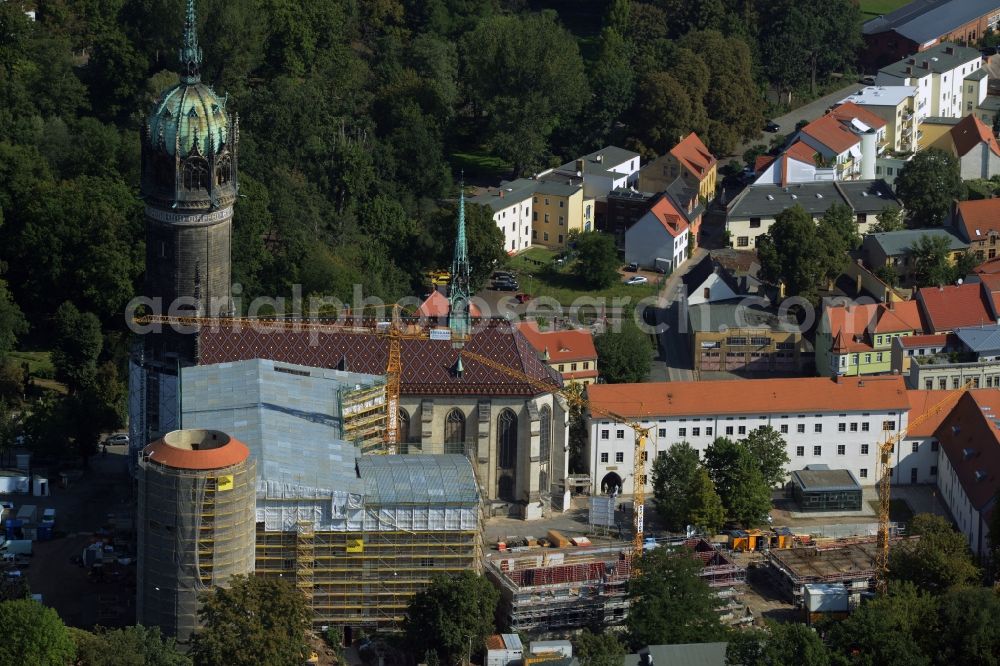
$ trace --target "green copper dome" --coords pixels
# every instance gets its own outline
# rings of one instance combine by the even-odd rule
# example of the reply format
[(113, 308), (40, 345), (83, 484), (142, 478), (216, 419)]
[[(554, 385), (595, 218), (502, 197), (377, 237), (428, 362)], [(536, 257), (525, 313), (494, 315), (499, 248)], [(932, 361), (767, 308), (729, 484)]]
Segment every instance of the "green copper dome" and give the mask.
[(149, 120), (149, 137), (154, 146), (161, 147), (172, 156), (177, 148), (180, 157), (185, 157), (194, 151), (204, 155), (218, 153), (226, 142), (229, 122), (224, 106), (226, 102), (217, 97), (210, 87), (200, 82), (181, 83), (165, 92), (155, 106)]

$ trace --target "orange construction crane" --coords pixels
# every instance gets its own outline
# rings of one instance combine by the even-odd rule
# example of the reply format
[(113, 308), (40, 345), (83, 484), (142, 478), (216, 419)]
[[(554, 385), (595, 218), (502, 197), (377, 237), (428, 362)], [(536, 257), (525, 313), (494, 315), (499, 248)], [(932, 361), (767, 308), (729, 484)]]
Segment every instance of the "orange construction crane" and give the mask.
[(610, 419), (618, 423), (629, 426), (635, 433), (636, 439), (634, 450), (633, 491), (633, 518), (634, 528), (633, 551), (635, 559), (641, 557), (643, 552), (645, 485), (646, 481), (646, 465), (647, 457), (646, 446), (652, 427), (642, 425), (634, 420), (604, 409), (595, 407), (580, 393), (568, 388), (561, 388), (504, 365), (484, 356), (463, 349), (459, 354), (525, 382), (543, 391), (557, 393), (562, 396), (572, 405), (589, 409), (591, 413)]
[(276, 329), (300, 332), (338, 333), (358, 335), (375, 335), (389, 340), (386, 371), (386, 427), (383, 435), (384, 453), (394, 452), (398, 441), (400, 391), (402, 366), (401, 351), (401, 341), (405, 339), (425, 340), (430, 339), (430, 331), (426, 327), (403, 321), (400, 317), (401, 307), (395, 304), (390, 321), (365, 321), (326, 322), (318, 320), (298, 319), (234, 317), (217, 316), (211, 317), (155, 315), (143, 315), (133, 318), (138, 325), (211, 326), (221, 327), (234, 326), (259, 326), (268, 329)]
[(887, 437), (885, 441), (878, 444), (880, 456), (879, 461), (879, 524), (877, 533), (876, 570), (876, 592), (882, 593), (886, 592), (889, 567), (888, 563), (890, 546), (890, 512), (892, 455), (897, 444), (904, 439), (909, 430), (938, 414), (969, 389), (973, 384), (972, 380), (950, 393), (928, 410), (908, 423), (907, 427)]

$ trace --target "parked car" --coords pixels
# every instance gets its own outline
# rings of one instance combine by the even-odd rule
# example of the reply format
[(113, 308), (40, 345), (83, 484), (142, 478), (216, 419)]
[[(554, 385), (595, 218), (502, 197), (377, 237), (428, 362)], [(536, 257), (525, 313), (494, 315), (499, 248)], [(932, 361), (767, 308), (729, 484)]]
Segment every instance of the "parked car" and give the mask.
[(639, 275), (631, 277), (623, 282), (628, 285), (636, 285), (648, 283), (648, 279), (644, 276), (637, 276)]
[(522, 293), (518, 293), (515, 297), (518, 303), (526, 303), (532, 299), (532, 295), (523, 292)]
[(493, 289), (499, 291), (518, 291), (519, 287), (518, 282), (508, 281), (495, 281), (493, 284)]
[(507, 271), (495, 271), (492, 276), (493, 281), (500, 280), (515, 281), (516, 276), (513, 272)]
[(635, 272), (639, 270), (637, 262), (631, 262), (625, 265), (624, 270), (628, 272)]
[(770, 133), (777, 133), (780, 129), (780, 125), (773, 121), (774, 120), (769, 120), (766, 124), (764, 130)]
[(107, 437), (104, 443), (107, 445), (127, 445), (129, 442), (129, 438), (127, 434), (119, 433)]

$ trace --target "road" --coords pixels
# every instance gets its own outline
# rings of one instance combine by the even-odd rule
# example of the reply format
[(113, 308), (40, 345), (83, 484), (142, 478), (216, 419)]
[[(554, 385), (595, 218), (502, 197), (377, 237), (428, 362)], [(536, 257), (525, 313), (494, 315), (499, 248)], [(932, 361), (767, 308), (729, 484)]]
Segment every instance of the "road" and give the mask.
[(689, 338), (686, 332), (687, 327), (686, 316), (682, 308), (680, 299), (684, 299), (682, 277), (692, 268), (699, 263), (708, 252), (705, 248), (699, 247), (681, 267), (669, 276), (659, 295), (659, 305), (658, 322), (665, 325), (665, 329), (658, 337), (660, 359), (665, 363), (665, 377), (661, 371), (655, 375), (657, 380), (676, 381), (690, 381), (694, 380), (689, 348)]
[[(830, 106), (865, 86), (855, 81), (845, 87), (802, 106), (784, 115), (772, 119), (780, 126), (779, 133), (787, 136), (793, 132), (797, 123), (802, 120), (811, 121), (816, 119), (823, 115)], [(765, 133), (761, 139), (748, 141), (737, 148), (734, 154), (720, 160), (720, 162), (727, 162), (732, 159), (742, 163), (742, 154), (749, 148), (757, 144), (769, 144), (772, 134)]]

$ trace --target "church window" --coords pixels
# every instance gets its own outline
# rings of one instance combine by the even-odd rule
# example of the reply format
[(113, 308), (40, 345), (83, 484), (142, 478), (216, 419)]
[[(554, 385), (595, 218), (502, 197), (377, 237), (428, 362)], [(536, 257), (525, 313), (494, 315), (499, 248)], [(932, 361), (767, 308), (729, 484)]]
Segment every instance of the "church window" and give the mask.
[(220, 162), (217, 171), (217, 176), (216, 180), (218, 185), (225, 185), (232, 179), (232, 162), (230, 157), (226, 156)]
[(516, 467), (517, 455), (517, 416), (510, 409), (506, 409), (498, 416), (497, 438), (499, 455), (498, 456), (498, 467), (505, 469), (512, 469)]
[(410, 417), (408, 413), (405, 409), (400, 408), (398, 411), (397, 428), (397, 441), (404, 444), (409, 442), (410, 426)]
[(191, 158), (184, 163), (182, 171), (182, 183), (184, 188), (188, 190), (201, 189), (208, 189), (209, 184), (207, 163), (202, 158)]
[(548, 463), (550, 456), (552, 420), (551, 413), (551, 409), (547, 406), (543, 406), (540, 411), (540, 417), (539, 458), (542, 463)]
[(457, 408), (451, 410), (446, 417), (445, 428), (445, 444), (460, 444), (465, 442), (465, 415)]

